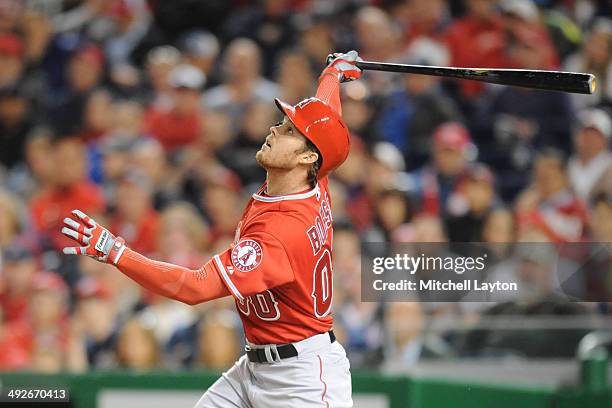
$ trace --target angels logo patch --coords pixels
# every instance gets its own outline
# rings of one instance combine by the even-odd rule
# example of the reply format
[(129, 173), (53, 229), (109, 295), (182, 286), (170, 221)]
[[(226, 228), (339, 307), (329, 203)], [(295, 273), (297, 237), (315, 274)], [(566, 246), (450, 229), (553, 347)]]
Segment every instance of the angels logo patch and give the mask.
[(234, 267), (243, 272), (249, 272), (258, 266), (261, 262), (263, 254), (260, 244), (253, 240), (246, 239), (237, 243), (234, 247), (231, 253), (231, 260)]

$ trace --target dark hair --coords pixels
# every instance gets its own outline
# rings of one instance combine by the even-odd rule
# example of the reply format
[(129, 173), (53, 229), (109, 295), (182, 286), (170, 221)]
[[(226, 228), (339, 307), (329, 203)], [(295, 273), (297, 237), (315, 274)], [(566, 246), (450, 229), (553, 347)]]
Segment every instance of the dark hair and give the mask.
[(314, 152), (319, 156), (316, 162), (312, 164), (312, 165), (308, 172), (308, 181), (312, 188), (317, 184), (317, 175), (322, 165), (323, 158), (318, 148), (307, 138), (305, 138), (305, 147), (302, 152), (306, 152), (310, 151)]

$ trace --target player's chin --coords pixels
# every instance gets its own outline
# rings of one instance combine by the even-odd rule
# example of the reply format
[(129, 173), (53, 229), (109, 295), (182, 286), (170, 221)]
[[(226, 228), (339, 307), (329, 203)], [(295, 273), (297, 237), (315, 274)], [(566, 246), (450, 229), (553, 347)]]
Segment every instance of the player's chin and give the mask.
[(266, 166), (266, 152), (262, 149), (258, 150), (255, 157), (259, 165), (265, 168)]

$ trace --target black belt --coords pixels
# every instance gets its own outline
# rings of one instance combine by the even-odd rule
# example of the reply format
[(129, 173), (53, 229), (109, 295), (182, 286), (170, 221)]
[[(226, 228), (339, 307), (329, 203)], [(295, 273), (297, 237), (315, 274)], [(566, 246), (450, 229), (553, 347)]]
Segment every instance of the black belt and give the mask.
[[(298, 355), (297, 348), (292, 344), (279, 345), (281, 346), (251, 349), (247, 344), (246, 349), (246, 354), (250, 362), (260, 363), (273, 362), (288, 358), (295, 357)], [(332, 330), (328, 332), (330, 338), (330, 342), (333, 343), (337, 340)], [(269, 350), (269, 359), (266, 354), (266, 350)]]

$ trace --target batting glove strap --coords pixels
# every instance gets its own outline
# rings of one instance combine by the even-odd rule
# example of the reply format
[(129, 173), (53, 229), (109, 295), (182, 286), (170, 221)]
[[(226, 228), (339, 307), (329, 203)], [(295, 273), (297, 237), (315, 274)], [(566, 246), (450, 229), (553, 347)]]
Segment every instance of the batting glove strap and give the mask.
[(90, 217), (79, 210), (73, 210), (72, 214), (75, 218), (64, 218), (64, 225), (61, 231), (64, 235), (72, 239), (82, 246), (76, 247), (67, 247), (63, 248), (63, 253), (70, 255), (84, 255), (89, 256), (101, 262), (117, 264), (126, 248), (125, 241), (120, 237), (116, 237), (105, 228), (98, 224)]
[(340, 82), (346, 82), (361, 78), (362, 71), (356, 66), (356, 62), (362, 60), (356, 51), (351, 51), (344, 54), (340, 53), (328, 54), (327, 61), (328, 66), (323, 71), (322, 75), (331, 74), (336, 75)]

